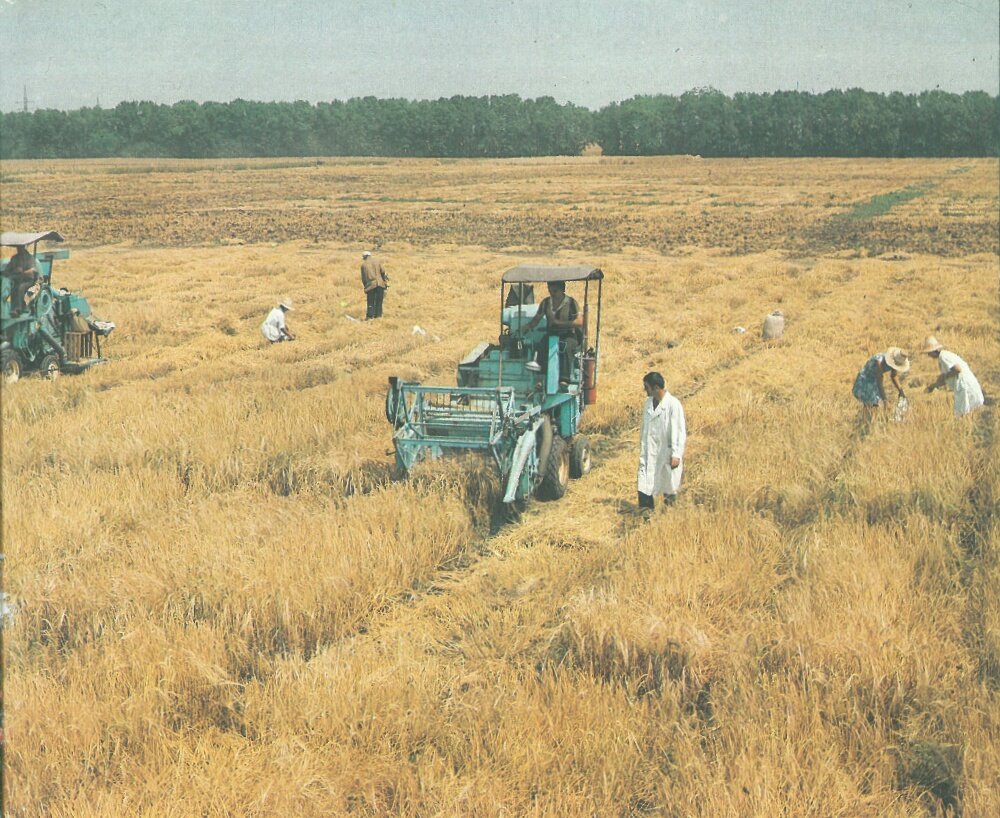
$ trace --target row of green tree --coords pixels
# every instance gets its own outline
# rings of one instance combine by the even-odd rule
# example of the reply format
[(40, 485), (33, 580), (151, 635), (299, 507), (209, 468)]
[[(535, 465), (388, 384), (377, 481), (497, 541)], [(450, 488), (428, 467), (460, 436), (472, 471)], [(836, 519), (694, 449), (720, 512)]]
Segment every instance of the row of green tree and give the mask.
[(983, 92), (956, 94), (934, 91), (913, 95), (872, 93), (857, 89), (816, 94), (801, 92), (726, 95), (714, 89), (697, 89), (678, 96), (641, 96), (594, 111), (547, 97), (526, 100), (516, 95), (414, 101), (368, 97), (327, 103), (181, 102), (172, 105), (124, 101), (112, 109), (96, 107), (72, 111), (44, 110), (0, 114), (0, 159), (131, 157), (213, 158), (311, 156), (504, 157), (578, 154), (589, 144), (598, 144), (607, 155), (698, 154), (707, 157), (873, 156), (877, 157), (1000, 156), (1000, 98)]

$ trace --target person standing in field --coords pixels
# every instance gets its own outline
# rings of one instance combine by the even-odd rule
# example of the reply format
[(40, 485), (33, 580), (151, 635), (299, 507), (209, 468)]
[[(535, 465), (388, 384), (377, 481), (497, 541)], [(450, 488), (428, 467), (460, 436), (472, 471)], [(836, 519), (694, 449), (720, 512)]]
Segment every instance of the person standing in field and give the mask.
[(644, 406), (641, 429), (638, 480), (638, 502), (640, 509), (654, 509), (654, 495), (663, 495), (665, 503), (671, 504), (675, 501), (681, 482), (686, 434), (684, 413), (680, 401), (666, 390), (663, 376), (657, 372), (650, 372), (642, 380), (647, 399)]
[(269, 313), (261, 327), (262, 334), (271, 344), (286, 341), (293, 341), (294, 337), (288, 329), (285, 316), (287, 312), (294, 311), (291, 299), (284, 299), (274, 308)]
[(899, 376), (909, 371), (910, 366), (909, 355), (897, 347), (891, 347), (884, 353), (879, 353), (871, 357), (857, 374), (852, 391), (853, 396), (867, 407), (874, 408), (887, 405), (883, 383), (884, 376), (887, 371), (898, 394), (898, 401), (905, 401), (906, 397)]
[(934, 336), (929, 336), (925, 339), (923, 353), (937, 360), (940, 373), (939, 377), (925, 388), (925, 392), (930, 393), (937, 389), (945, 386), (954, 392), (954, 413), (956, 417), (963, 417), (973, 410), (984, 405), (985, 401), (981, 386), (966, 362), (957, 355), (944, 349)]
[(371, 252), (365, 251), (362, 256), (363, 260), (361, 267), (361, 278), (367, 301), (366, 320), (381, 319), (385, 292), (388, 286), (388, 278), (382, 265), (378, 258), (374, 257)]

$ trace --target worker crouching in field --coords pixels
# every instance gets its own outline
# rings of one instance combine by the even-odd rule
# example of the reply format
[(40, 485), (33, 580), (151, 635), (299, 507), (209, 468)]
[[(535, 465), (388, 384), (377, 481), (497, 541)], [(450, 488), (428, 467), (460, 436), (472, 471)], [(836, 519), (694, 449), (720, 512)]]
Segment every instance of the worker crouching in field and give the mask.
[(984, 395), (981, 386), (969, 367), (958, 355), (945, 350), (935, 337), (929, 336), (925, 339), (923, 353), (937, 360), (940, 372), (939, 377), (926, 387), (926, 392), (931, 393), (936, 389), (947, 386), (954, 394), (954, 413), (956, 417), (962, 417), (985, 403)]
[(261, 327), (262, 334), (271, 344), (286, 341), (293, 341), (294, 337), (288, 329), (285, 316), (287, 312), (294, 311), (291, 299), (284, 299), (278, 306), (271, 310)]
[(683, 467), (682, 461), (686, 440), (686, 427), (683, 409), (679, 400), (666, 391), (664, 378), (659, 372), (650, 372), (643, 378), (643, 385), (647, 398), (643, 412), (641, 431), (638, 479), (638, 501), (640, 509), (653, 509), (655, 495), (663, 495), (665, 503), (671, 504), (675, 501), (680, 486)]
[(866, 407), (873, 408), (886, 406), (886, 398), (883, 382), (884, 374), (888, 372), (891, 380), (898, 392), (897, 409), (905, 405), (906, 397), (899, 377), (910, 370), (909, 354), (896, 347), (891, 347), (884, 353), (879, 353), (871, 357), (857, 374), (851, 394)]

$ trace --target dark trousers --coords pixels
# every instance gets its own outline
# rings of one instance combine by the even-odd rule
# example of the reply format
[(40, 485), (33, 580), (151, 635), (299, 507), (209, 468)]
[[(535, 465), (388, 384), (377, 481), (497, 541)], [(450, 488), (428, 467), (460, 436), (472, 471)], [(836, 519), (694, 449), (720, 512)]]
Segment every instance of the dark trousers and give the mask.
[(568, 335), (553, 333), (558, 339), (558, 350), (559, 380), (565, 382), (573, 381), (574, 365), (576, 355), (580, 345), (578, 340), (575, 335)]
[[(654, 509), (654, 500), (653, 495), (645, 494), (641, 492), (638, 492), (638, 504), (640, 509), (646, 508), (650, 509)], [(667, 494), (663, 496), (665, 505), (672, 505), (676, 500), (677, 494)]]
[(368, 320), (382, 317), (382, 308), (385, 291), (383, 287), (376, 287), (366, 293), (367, 299), (367, 303), (366, 320)]
[(569, 381), (573, 380), (574, 363), (579, 344), (575, 336), (569, 336), (562, 339), (563, 347), (560, 356), (560, 380)]

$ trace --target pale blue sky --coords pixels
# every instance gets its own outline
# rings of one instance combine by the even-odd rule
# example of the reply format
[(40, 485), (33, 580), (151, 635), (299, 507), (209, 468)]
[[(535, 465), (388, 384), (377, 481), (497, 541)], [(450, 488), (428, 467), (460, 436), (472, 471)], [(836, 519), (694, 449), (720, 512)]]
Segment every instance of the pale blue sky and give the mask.
[(20, 110), (26, 85), (31, 108), (112, 107), (122, 100), (290, 100), (325, 101), (363, 96), (433, 99), (455, 95), (518, 94), (526, 98), (550, 96), (594, 109), (641, 94), (676, 94), (710, 85), (728, 94), (796, 89), (813, 92), (860, 87), (870, 91), (979, 90), (1000, 94), (1000, 0), (773, 0), (769, 3), (743, 0), (423, 0), (0, 0), (0, 111)]

